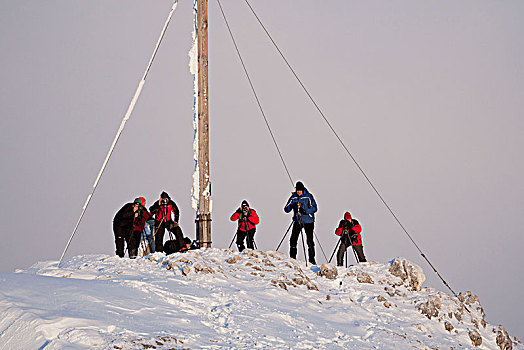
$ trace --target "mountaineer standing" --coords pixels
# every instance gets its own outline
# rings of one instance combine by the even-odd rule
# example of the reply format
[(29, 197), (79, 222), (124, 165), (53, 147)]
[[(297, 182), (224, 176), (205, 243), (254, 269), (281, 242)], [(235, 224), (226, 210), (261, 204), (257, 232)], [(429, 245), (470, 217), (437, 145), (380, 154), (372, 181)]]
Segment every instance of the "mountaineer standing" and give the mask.
[(304, 230), (306, 235), (308, 248), (308, 259), (311, 264), (316, 264), (315, 258), (314, 229), (315, 214), (317, 211), (317, 205), (313, 196), (305, 187), (302, 182), (298, 181), (295, 187), (295, 192), (292, 193), (283, 210), (288, 213), (293, 209), (293, 225), (290, 240), (290, 257), (296, 259), (297, 251), (297, 242), (301, 231)]

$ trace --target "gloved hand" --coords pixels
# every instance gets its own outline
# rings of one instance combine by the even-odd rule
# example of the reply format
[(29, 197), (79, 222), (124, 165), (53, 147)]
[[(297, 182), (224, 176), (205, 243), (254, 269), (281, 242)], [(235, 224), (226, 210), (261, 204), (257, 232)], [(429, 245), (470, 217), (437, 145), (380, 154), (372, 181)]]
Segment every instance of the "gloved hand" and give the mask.
[(299, 210), (300, 213), (303, 214), (307, 214), (305, 209), (302, 207), (300, 207)]
[(357, 234), (352, 234), (351, 237), (352, 242), (357, 242), (358, 236)]
[(242, 214), (242, 209), (240, 208), (239, 207), (236, 211), (237, 214)]

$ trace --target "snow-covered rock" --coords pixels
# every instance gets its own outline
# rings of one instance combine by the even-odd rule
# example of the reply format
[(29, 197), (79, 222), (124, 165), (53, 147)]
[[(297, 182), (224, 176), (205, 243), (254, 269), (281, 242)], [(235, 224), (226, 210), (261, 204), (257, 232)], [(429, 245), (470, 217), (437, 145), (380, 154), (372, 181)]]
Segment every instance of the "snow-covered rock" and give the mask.
[(396, 276), (401, 278), (403, 282), (410, 286), (413, 290), (420, 291), (422, 287), (422, 285), (426, 278), (421, 267), (405, 259), (401, 258), (395, 258), (391, 263), (390, 271), (392, 275)]
[(187, 348), (282, 349), (470, 349), (476, 345), (481, 349), (524, 350), (522, 344), (513, 342), (503, 327), (483, 326), (484, 312), (478, 299), (468, 292), (460, 294), (471, 312), (467, 312), (459, 300), (431, 288), (419, 289), (423, 279), (423, 271), (405, 259), (397, 261), (398, 269), (391, 271), (393, 263), (382, 264), (371, 262), (345, 268), (326, 265), (322, 267), (308, 265), (275, 251), (246, 250), (241, 253), (230, 250), (214, 248), (170, 255), (156, 253), (134, 260), (103, 255), (77, 256), (56, 267), (56, 262), (41, 262), (24, 271), (0, 275), (0, 349), (183, 349)]

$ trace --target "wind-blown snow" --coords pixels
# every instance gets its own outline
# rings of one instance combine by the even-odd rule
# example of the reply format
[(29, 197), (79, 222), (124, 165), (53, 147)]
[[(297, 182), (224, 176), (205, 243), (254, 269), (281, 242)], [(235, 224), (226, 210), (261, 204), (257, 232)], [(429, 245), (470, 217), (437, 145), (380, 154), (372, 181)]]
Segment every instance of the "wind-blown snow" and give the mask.
[(195, 211), (198, 211), (199, 195), (199, 178), (198, 155), (198, 104), (198, 68), (197, 45), (198, 44), (197, 37), (197, 5), (196, 0), (194, 0), (193, 8), (194, 16), (193, 22), (194, 24), (192, 35), (193, 43), (191, 48), (188, 54), (190, 58), (189, 66), (190, 72), (194, 78), (194, 96), (193, 119), (194, 135), (193, 148), (194, 152), (193, 155), (195, 166), (193, 176), (192, 199), (192, 206)]
[[(475, 298), (465, 300), (472, 315), (464, 311), (458, 301), (440, 292), (427, 288), (417, 292), (389, 272), (390, 264), (366, 263), (346, 269), (330, 267), (339, 274), (333, 280), (319, 274), (320, 268), (290, 258), (278, 252), (245, 251), (240, 253), (231, 250), (207, 249), (174, 254), (166, 257), (162, 252), (134, 260), (104, 255), (77, 256), (63, 263), (61, 268), (56, 268), (56, 262), (41, 262), (24, 271), (0, 274), (0, 349), (172, 349), (193, 348), (276, 349), (473, 349), (469, 333), (475, 330), (483, 337), (480, 349), (499, 349), (496, 342), (498, 328), (484, 323), (481, 306)], [(436, 316), (429, 318), (420, 311), (427, 302), (437, 298), (441, 303)], [(513, 349), (524, 349), (521, 344), (513, 343)], [(453, 325), (452, 331), (446, 330), (445, 325)]]

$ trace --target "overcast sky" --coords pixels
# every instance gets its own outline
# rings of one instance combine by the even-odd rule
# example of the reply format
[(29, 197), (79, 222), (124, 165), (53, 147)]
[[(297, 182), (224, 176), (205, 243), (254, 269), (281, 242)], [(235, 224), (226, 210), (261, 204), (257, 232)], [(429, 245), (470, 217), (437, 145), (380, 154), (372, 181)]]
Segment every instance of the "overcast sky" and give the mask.
[[(470, 290), (479, 295), (490, 323), (505, 325), (512, 334), (524, 338), (522, 295), (523, 291), (524, 163), (522, 155), (524, 122), (524, 1), (333, 1), (252, 0), (252, 5), (345, 143), (429, 259), (457, 292)], [(9, 272), (43, 260), (58, 260), (145, 68), (172, 3), (167, 0), (64, 1), (2, 0), (0, 4), (0, 96), (1, 192), (4, 208), (1, 213), (0, 271)], [(365, 254), (369, 259), (384, 262), (401, 255), (419, 264), (426, 271), (428, 286), (445, 289), (348, 157), (260, 29), (243, 0), (223, 0), (225, 10), (266, 113), (294, 181), (301, 179), (318, 201), (316, 232), (326, 255), (330, 256), (338, 239), (332, 232), (347, 209), (362, 223)], [(190, 200), (193, 166), (193, 81), (188, 68), (193, 20), (192, 1), (181, 0), (134, 112), (123, 134), (66, 257), (82, 254), (114, 254), (112, 219), (119, 207), (139, 196), (146, 196), (148, 207), (165, 189), (180, 206), (183, 232), (194, 239), (194, 214)], [(255, 238), (260, 249), (275, 249), (291, 220), (282, 209), (293, 188), (281, 163), (238, 60), (216, 2), (209, 1), (211, 172), (213, 207), (213, 247), (227, 248), (236, 230), (229, 216), (245, 198), (262, 218)], [(317, 245), (317, 262), (326, 262)], [(281, 250), (288, 251), (287, 239)]]

